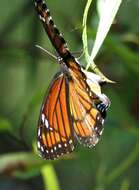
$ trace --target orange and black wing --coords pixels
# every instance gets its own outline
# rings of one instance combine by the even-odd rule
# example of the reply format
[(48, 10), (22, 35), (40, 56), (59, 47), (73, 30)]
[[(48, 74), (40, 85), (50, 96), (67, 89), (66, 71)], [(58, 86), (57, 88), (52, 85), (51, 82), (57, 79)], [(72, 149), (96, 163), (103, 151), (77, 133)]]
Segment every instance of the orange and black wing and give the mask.
[(55, 78), (51, 85), (49, 90), (48, 95), (42, 106), (39, 119), (37, 135), (38, 145), (37, 145), (42, 157), (46, 159), (53, 159), (57, 158), (62, 155), (70, 152), (73, 151), (75, 143), (74, 133), (72, 129), (72, 124), (69, 110), (68, 101), (69, 93), (68, 82), (64, 75), (60, 72)]
[[(72, 75), (72, 80), (69, 84), (69, 94), (70, 110), (73, 123), (73, 127), (77, 138), (79, 142), (85, 146), (90, 147), (94, 147), (97, 143), (102, 133), (103, 129), (103, 125), (104, 119), (100, 112), (96, 107), (96, 103), (100, 102), (101, 103), (98, 96), (92, 92), (86, 81), (86, 77), (82, 71), (77, 67), (72, 68), (70, 71), (71, 77)], [(70, 65), (74, 65), (74, 63), (70, 63)]]

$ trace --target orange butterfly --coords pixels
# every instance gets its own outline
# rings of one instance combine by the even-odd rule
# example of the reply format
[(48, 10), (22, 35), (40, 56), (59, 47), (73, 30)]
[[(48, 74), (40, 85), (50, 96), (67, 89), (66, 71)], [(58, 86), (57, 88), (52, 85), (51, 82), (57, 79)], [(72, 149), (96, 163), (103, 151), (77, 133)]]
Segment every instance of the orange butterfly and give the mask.
[(94, 147), (97, 143), (102, 133), (104, 120), (106, 116), (106, 111), (110, 105), (110, 101), (107, 96), (101, 93), (100, 84), (103, 82), (99, 76), (94, 74), (90, 72), (84, 71), (78, 62), (70, 52), (64, 39), (59, 31), (54, 24), (48, 8), (43, 0), (35, 0), (35, 6), (40, 19), (41, 20), (50, 40), (58, 53), (59, 54), (58, 61), (60, 65), (61, 71), (56, 74), (49, 88), (48, 94), (43, 103), (41, 110), (38, 124), (37, 139), (38, 141), (37, 146), (40, 153), (43, 158), (48, 159), (53, 159), (57, 158), (62, 155), (73, 151), (75, 146), (78, 141), (83, 145), (90, 148)]

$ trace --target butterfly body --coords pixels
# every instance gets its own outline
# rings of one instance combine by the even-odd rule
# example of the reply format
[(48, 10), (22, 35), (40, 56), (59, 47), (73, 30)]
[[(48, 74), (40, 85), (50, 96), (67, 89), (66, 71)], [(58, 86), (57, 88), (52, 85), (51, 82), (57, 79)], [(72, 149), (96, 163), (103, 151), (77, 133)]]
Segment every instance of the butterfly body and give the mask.
[(95, 146), (98, 142), (103, 130), (103, 125), (106, 114), (106, 110), (109, 106), (110, 102), (106, 95), (101, 94), (100, 83), (102, 82), (101, 78), (96, 75), (86, 71), (84, 71), (74, 56), (71, 54), (63, 37), (55, 25), (53, 21), (49, 11), (44, 1), (42, 0), (35, 0), (35, 6), (40, 19), (41, 20), (50, 40), (55, 48), (58, 54), (58, 62), (60, 66), (61, 71), (57, 73), (53, 79), (49, 88), (48, 93), (43, 102), (40, 114), (37, 133), (38, 149), (41, 155), (45, 159), (55, 159), (64, 154), (72, 152), (76, 145), (78, 141), (84, 146), (91, 148)]

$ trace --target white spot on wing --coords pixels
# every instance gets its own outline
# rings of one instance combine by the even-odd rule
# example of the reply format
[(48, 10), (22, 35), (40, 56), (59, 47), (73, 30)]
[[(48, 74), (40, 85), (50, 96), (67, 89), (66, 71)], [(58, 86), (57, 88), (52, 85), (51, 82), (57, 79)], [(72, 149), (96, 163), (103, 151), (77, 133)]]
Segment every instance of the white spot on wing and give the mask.
[(46, 118), (45, 120), (45, 127), (48, 128), (49, 126), (48, 120)]
[(53, 149), (51, 149), (51, 153), (53, 153)]
[(44, 22), (45, 22), (45, 18), (40, 15), (39, 16), (40, 20)]
[(58, 149), (56, 148), (58, 147), (54, 146), (54, 150)]
[(38, 135), (40, 138), (41, 131), (39, 126), (38, 131)]
[(99, 139), (97, 136), (97, 135), (94, 134), (92, 137), (93, 137), (92, 142), (92, 143), (94, 146), (98, 143)]
[(45, 119), (45, 114), (44, 116), (43, 112), (41, 117), (43, 118), (41, 118), (43, 123), (44, 123)]
[(58, 144), (58, 147), (61, 148), (62, 147), (61, 144)]
[(69, 140), (69, 144), (72, 144), (72, 140)]
[(104, 119), (102, 119), (102, 126), (104, 123)]
[(97, 120), (101, 119), (100, 118), (99, 114), (97, 117)]
[(53, 17), (49, 16), (47, 21), (47, 25), (49, 25), (49, 22), (53, 19), (51, 18)]
[(99, 140), (98, 137), (97, 139), (96, 137), (95, 144), (97, 144)]
[(104, 129), (102, 129), (99, 134), (101, 136), (103, 132)]
[(40, 148), (43, 153), (44, 151), (44, 149), (42, 145)]
[(95, 127), (95, 131), (99, 130), (98, 129), (98, 127)]
[(65, 142), (64, 146), (67, 147), (67, 144)]

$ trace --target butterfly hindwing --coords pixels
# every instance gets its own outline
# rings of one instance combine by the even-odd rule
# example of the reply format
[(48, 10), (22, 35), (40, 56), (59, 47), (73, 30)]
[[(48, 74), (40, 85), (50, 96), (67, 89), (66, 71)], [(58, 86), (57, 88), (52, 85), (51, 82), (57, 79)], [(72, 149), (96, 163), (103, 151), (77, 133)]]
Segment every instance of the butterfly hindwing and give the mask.
[[(95, 102), (99, 100), (99, 96), (98, 98), (89, 88), (83, 76), (80, 75), (76, 76), (76, 75), (79, 71), (74, 70), (74, 72), (72, 69), (71, 74), (72, 74), (73, 82), (70, 82), (69, 86), (69, 90), (70, 98), (69, 96), (70, 102), (70, 109), (73, 122), (73, 127), (77, 138), (79, 142), (85, 146), (90, 147), (90, 148), (95, 146), (99, 140), (101, 133), (102, 135), (103, 128), (103, 124), (104, 120), (100, 112), (96, 107)], [(73, 73), (75, 72), (76, 74)]]

